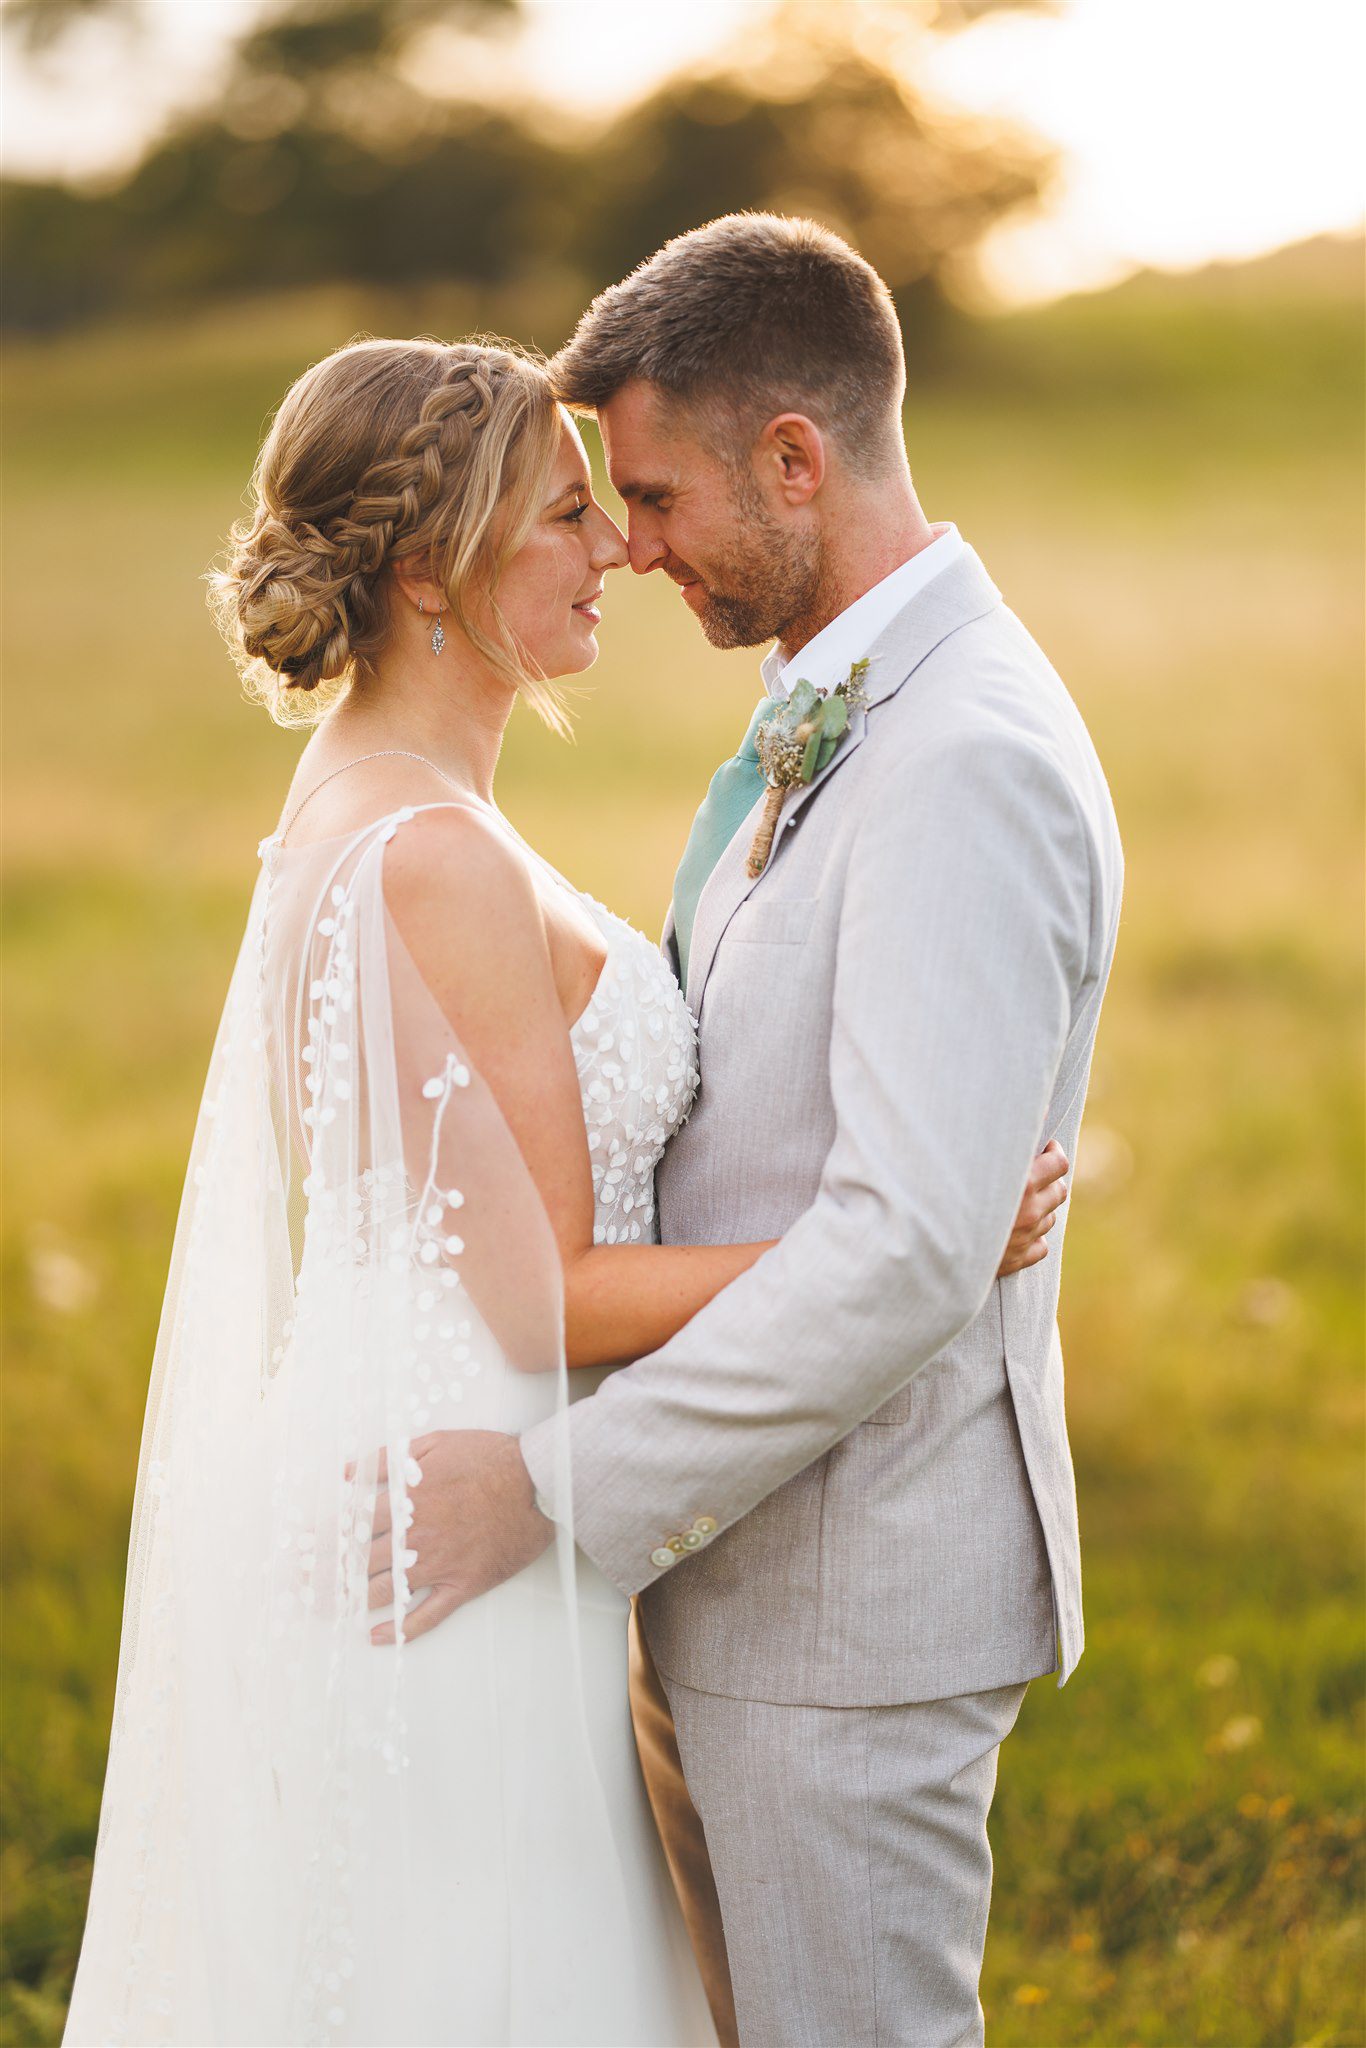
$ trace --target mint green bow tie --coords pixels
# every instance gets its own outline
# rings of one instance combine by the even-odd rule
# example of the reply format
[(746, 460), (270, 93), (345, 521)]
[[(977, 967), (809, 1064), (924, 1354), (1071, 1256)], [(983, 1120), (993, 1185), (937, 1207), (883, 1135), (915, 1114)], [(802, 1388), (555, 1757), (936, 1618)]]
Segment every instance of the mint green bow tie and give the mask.
[(756, 737), (759, 725), (776, 707), (766, 695), (758, 704), (737, 754), (718, 767), (695, 817), (674, 882), (673, 909), (682, 983), (686, 989), (689, 951), (698, 901), (704, 886), (726, 846), (766, 790), (758, 759)]

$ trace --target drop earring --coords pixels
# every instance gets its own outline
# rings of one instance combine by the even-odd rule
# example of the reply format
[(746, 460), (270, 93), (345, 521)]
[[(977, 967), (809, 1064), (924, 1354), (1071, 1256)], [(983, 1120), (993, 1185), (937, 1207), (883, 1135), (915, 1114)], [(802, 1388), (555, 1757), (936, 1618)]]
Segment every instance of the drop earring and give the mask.
[[(440, 655), (446, 642), (446, 637), (442, 623), (442, 616), (439, 610), (436, 615), (430, 642), (431, 648), (434, 655)], [(423, 599), (419, 596), (418, 606), (419, 614), (425, 616), (425, 604)]]

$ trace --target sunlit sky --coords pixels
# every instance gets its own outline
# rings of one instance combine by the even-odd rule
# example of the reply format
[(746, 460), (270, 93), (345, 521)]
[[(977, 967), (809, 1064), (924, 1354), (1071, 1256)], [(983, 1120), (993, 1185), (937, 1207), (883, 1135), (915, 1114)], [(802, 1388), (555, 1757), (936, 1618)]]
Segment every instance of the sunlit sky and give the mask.
[[(1359, 101), (1366, 68), (1366, 6), (1353, 0), (1065, 0), (1057, 13), (1002, 16), (937, 43), (929, 72), (916, 75), (947, 103), (1020, 119), (1062, 148), (1063, 171), (1041, 217), (999, 230), (986, 254), (987, 277), (1002, 296), (1021, 300), (1110, 283), (1138, 265), (1181, 267), (1259, 253), (1282, 243), (1359, 224), (1366, 199), (1366, 157)], [(208, 89), (230, 35), (260, 11), (261, 0), (152, 0), (151, 48), (130, 46), (106, 27), (87, 28), (57, 63), (40, 68), (8, 51), (3, 84), (4, 163), (18, 175), (94, 175), (129, 162), (170, 112)], [(585, 114), (610, 111), (674, 69), (732, 47), (768, 11), (767, 0), (693, 0), (674, 8), (640, 0), (524, 0), (522, 30), (481, 62), (476, 75), (491, 92), (504, 82)], [(887, 15), (869, 0), (809, 0), (819, 14)]]

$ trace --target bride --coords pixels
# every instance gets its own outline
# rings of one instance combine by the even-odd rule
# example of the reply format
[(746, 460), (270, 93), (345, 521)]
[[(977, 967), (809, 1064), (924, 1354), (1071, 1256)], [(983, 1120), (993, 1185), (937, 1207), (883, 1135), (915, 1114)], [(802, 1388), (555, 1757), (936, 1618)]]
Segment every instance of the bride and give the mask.
[[(697, 1088), (694, 1028), (674, 978), (651, 943), (560, 877), (505, 821), (492, 789), (502, 735), (518, 694), (563, 726), (552, 680), (592, 664), (604, 573), (627, 559), (621, 533), (594, 500), (583, 446), (536, 361), (484, 343), (362, 341), (332, 354), (291, 387), (256, 463), (253, 510), (214, 581), (218, 619), (251, 684), (281, 721), (315, 724), (262, 864), (201, 1103), (155, 1357), (137, 1482), (115, 1712), (90, 1906), (66, 2033), (67, 2043), (355, 2043), (687, 2048), (716, 2041), (632, 1748), (625, 1600), (574, 1547), (566, 1526), (536, 1565), (454, 1614), (408, 1579), (413, 1496), (438, 1431), (519, 1430), (597, 1387), (605, 1370), (657, 1347), (767, 1246), (663, 1248), (654, 1241), (653, 1171)], [(1016, 1231), (1008, 1266), (1033, 1260)]]

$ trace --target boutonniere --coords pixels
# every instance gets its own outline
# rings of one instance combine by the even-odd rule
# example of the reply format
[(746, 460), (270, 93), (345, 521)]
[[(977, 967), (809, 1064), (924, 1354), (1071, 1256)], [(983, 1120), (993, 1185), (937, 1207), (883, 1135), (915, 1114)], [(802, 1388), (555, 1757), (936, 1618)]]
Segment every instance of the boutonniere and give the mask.
[(752, 879), (760, 876), (767, 865), (783, 803), (790, 789), (811, 783), (817, 773), (825, 767), (847, 734), (850, 714), (864, 703), (864, 679), (870, 662), (866, 658), (852, 663), (848, 677), (823, 694), (806, 680), (799, 680), (787, 701), (759, 726), (756, 736), (757, 753), (769, 791), (748, 857), (747, 871)]

